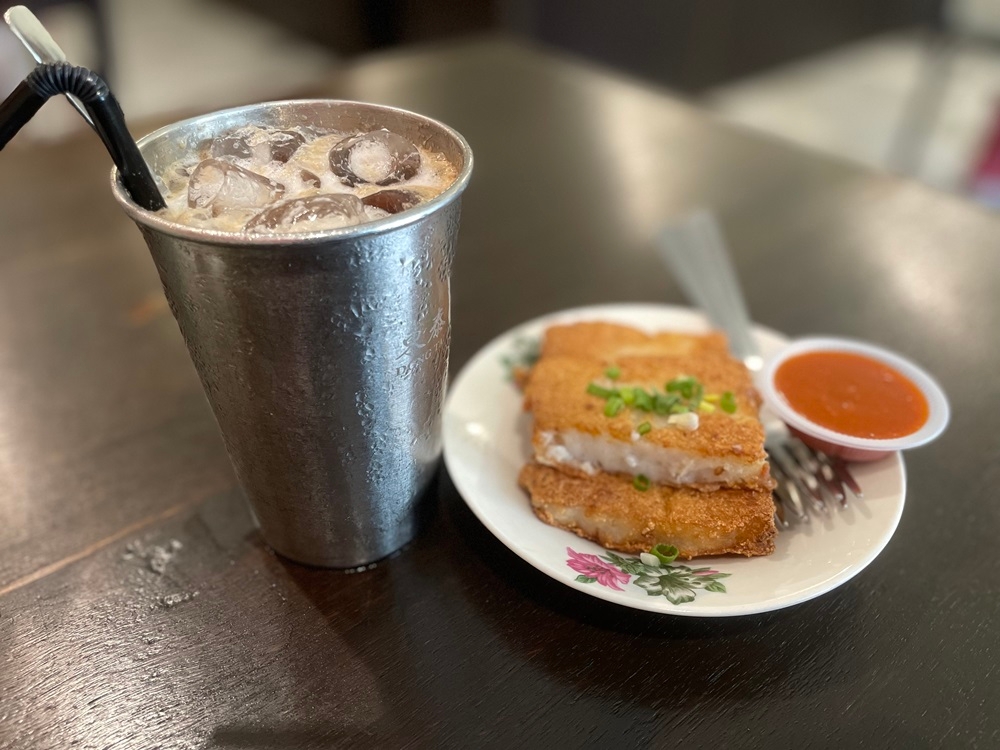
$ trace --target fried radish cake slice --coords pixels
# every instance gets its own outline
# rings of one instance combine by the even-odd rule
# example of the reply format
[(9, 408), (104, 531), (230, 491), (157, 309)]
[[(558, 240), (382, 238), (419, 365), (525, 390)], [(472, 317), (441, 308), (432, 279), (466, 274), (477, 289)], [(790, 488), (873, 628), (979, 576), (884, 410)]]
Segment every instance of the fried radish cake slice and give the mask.
[(644, 491), (637, 489), (628, 478), (602, 473), (586, 478), (571, 476), (553, 468), (529, 462), (519, 474), (519, 483), (529, 494), (534, 512), (545, 523), (570, 531), (610, 549), (634, 553), (646, 551), (659, 544), (674, 545), (683, 559), (710, 555), (733, 554), (748, 556), (768, 555), (773, 552), (776, 530), (773, 519), (774, 507), (771, 491), (762, 488), (722, 489), (702, 493), (694, 489), (652, 485)]
[[(524, 406), (534, 417), (532, 440), (535, 461), (583, 478), (602, 472), (646, 477), (653, 483), (714, 489), (720, 487), (772, 487), (764, 447), (765, 432), (758, 415), (760, 400), (745, 366), (722, 351), (704, 349), (681, 356), (626, 356), (615, 359), (616, 379), (608, 379), (605, 364), (593, 359), (564, 356), (543, 356), (532, 369), (526, 385)], [(731, 393), (732, 414), (710, 403), (685, 415), (674, 415), (636, 408), (634, 404), (609, 415), (607, 399), (588, 390), (591, 385), (620, 392), (641, 388), (647, 394), (655, 392), (666, 398), (666, 383), (682, 377), (696, 379), (705, 394)]]
[(615, 362), (624, 357), (657, 356), (690, 356), (706, 352), (713, 352), (724, 355), (728, 354), (728, 346), (725, 334), (715, 331), (704, 334), (694, 334), (674, 332), (661, 332), (650, 334), (628, 326), (603, 322), (584, 322), (575, 324), (551, 326), (547, 329), (540, 350), (541, 358), (564, 356), (593, 359), (608, 363)]
[[(546, 330), (539, 349), (538, 358), (549, 357), (570, 357), (591, 359), (605, 363), (611, 363), (622, 357), (663, 356), (685, 356), (703, 352), (729, 353), (726, 336), (717, 330), (702, 334), (672, 332), (660, 332), (649, 334), (637, 329), (623, 325), (604, 322), (582, 322), (572, 324), (551, 326)], [(523, 390), (530, 374), (530, 368), (516, 368), (514, 374), (515, 383)]]

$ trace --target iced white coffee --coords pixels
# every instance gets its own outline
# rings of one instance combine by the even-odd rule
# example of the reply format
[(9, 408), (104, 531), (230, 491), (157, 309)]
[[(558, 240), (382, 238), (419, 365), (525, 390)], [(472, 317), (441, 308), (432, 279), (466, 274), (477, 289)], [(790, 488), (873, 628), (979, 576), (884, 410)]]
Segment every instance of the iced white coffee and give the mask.
[(219, 136), (200, 145), (192, 154), (170, 165), (159, 177), (167, 206), (162, 213), (167, 219), (198, 228), (253, 234), (301, 233), (347, 227), (382, 218), (414, 207), (442, 193), (456, 178), (456, 168), (441, 154), (430, 152), (385, 129), (361, 133), (319, 132), (306, 128), (277, 129), (248, 126)]

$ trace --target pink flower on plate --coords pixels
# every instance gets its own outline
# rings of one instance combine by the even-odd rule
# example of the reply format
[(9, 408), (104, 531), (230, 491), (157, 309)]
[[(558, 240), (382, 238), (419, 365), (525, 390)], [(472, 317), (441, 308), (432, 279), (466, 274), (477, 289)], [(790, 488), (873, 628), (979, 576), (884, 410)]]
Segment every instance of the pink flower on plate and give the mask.
[(566, 561), (570, 568), (581, 575), (595, 579), (600, 584), (617, 591), (624, 591), (618, 584), (627, 584), (630, 579), (630, 575), (622, 571), (613, 565), (592, 554), (579, 553), (568, 547), (567, 552), (570, 558)]

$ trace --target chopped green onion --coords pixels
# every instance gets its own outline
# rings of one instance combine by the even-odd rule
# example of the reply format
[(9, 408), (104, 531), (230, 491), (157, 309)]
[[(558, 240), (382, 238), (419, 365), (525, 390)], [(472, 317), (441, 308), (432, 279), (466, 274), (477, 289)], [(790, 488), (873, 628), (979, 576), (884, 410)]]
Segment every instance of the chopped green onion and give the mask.
[(719, 404), (723, 411), (729, 414), (734, 414), (737, 410), (737, 403), (734, 394), (730, 390), (723, 393)]
[(644, 491), (648, 490), (651, 484), (649, 478), (641, 474), (634, 477), (633, 482), (633, 487), (640, 491)]
[(664, 415), (669, 414), (673, 406), (679, 402), (679, 397), (675, 395), (669, 395), (657, 393), (654, 398), (654, 410), (657, 414)]
[(635, 392), (635, 408), (648, 412), (653, 410), (653, 397), (642, 388), (637, 386), (634, 390)]
[(672, 563), (677, 558), (679, 551), (675, 546), (666, 544), (658, 544), (650, 550), (650, 554), (656, 557), (661, 563), (666, 564)]
[(612, 395), (607, 401), (604, 411), (605, 416), (613, 417), (619, 414), (625, 407), (625, 403), (619, 395)]
[(692, 379), (682, 385), (680, 392), (682, 396), (687, 399), (695, 398), (697, 393), (701, 387), (697, 382)]
[[(617, 416), (626, 407), (645, 412), (654, 412), (662, 416), (686, 414), (692, 412), (712, 413), (719, 408), (730, 414), (737, 412), (737, 404), (733, 392), (727, 391), (720, 395), (715, 393), (705, 394), (703, 385), (693, 376), (682, 376), (665, 383), (666, 393), (658, 392), (655, 388), (648, 391), (642, 387), (632, 386), (617, 388), (606, 388), (592, 381), (587, 387), (587, 393), (606, 400), (604, 414), (609, 417)], [(613, 381), (620, 377), (620, 367), (613, 365), (606, 369), (605, 375)], [(639, 428), (639, 435), (647, 434), (652, 428), (650, 422), (642, 422)]]
[(689, 377), (676, 378), (670, 381), (666, 385), (666, 391), (673, 393), (679, 393), (683, 398), (688, 399), (692, 398), (696, 392), (701, 392), (701, 386), (695, 378), (688, 376)]
[(600, 386), (595, 383), (590, 383), (586, 389), (587, 393), (604, 399), (607, 399), (618, 394), (614, 389), (607, 389)]

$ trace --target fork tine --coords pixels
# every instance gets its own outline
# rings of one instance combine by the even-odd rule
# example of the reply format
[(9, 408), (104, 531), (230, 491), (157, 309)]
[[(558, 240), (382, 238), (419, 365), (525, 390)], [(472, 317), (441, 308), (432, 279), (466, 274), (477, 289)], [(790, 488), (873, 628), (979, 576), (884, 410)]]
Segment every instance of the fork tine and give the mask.
[(776, 493), (781, 503), (790, 509), (797, 520), (806, 523), (810, 522), (810, 518), (803, 505), (799, 491), (795, 483), (779, 466), (776, 461), (771, 468), (777, 484)]
[(785, 443), (789, 450), (803, 468), (809, 472), (814, 473), (818, 470), (820, 462), (818, 456), (807, 446), (800, 440), (793, 436), (789, 436)]
[(785, 513), (785, 502), (778, 493), (778, 488), (776, 488), (774, 495), (775, 502), (774, 505), (775, 509), (774, 518), (777, 527), (781, 529), (785, 529), (789, 528), (791, 524), (787, 519)]
[(849, 505), (841, 483), (837, 480), (833, 478), (829, 478), (824, 476), (821, 480), (821, 485), (824, 492), (831, 498), (831, 502), (835, 501), (842, 510)]
[(823, 490), (839, 503), (841, 509), (846, 508), (848, 503), (844, 485), (833, 466), (832, 459), (824, 453), (808, 447), (803, 444), (803, 449), (808, 451), (816, 459), (817, 467), (816, 473)]
[(818, 481), (814, 474), (804, 469), (787, 449), (785, 444), (774, 444), (769, 449), (770, 455), (780, 466), (785, 475), (806, 495), (817, 509), (825, 509), (825, 505)]
[(842, 504), (846, 504), (847, 498), (843, 488), (847, 487), (857, 498), (863, 498), (863, 493), (859, 484), (850, 472), (848, 465), (843, 459), (833, 457), (815, 450), (810, 449), (823, 466), (823, 473), (829, 481), (835, 483), (838, 491), (837, 496)]
[(807, 520), (809, 516), (805, 509), (804, 499), (807, 499), (810, 505), (814, 510), (827, 513), (815, 479), (804, 472), (782, 445), (776, 445), (771, 448), (772, 467), (778, 467), (779, 475), (784, 478), (787, 491), (792, 498), (796, 508), (802, 512), (799, 516), (800, 520)]
[(820, 483), (823, 489), (827, 491), (840, 505), (846, 507), (847, 501), (843, 486), (840, 481), (836, 477), (832, 467), (826, 462), (821, 462), (819, 476)]
[[(801, 464), (817, 478), (821, 489), (840, 504), (841, 508), (847, 507), (847, 498), (844, 488), (844, 482), (834, 466), (833, 461), (829, 456), (808, 446), (797, 438), (790, 438), (789, 447)], [(854, 481), (852, 476), (850, 481)]]
[(846, 462), (841, 459), (831, 459), (830, 464), (835, 474), (844, 486), (845, 484), (858, 499), (863, 498), (863, 493), (860, 486), (849, 470)]

